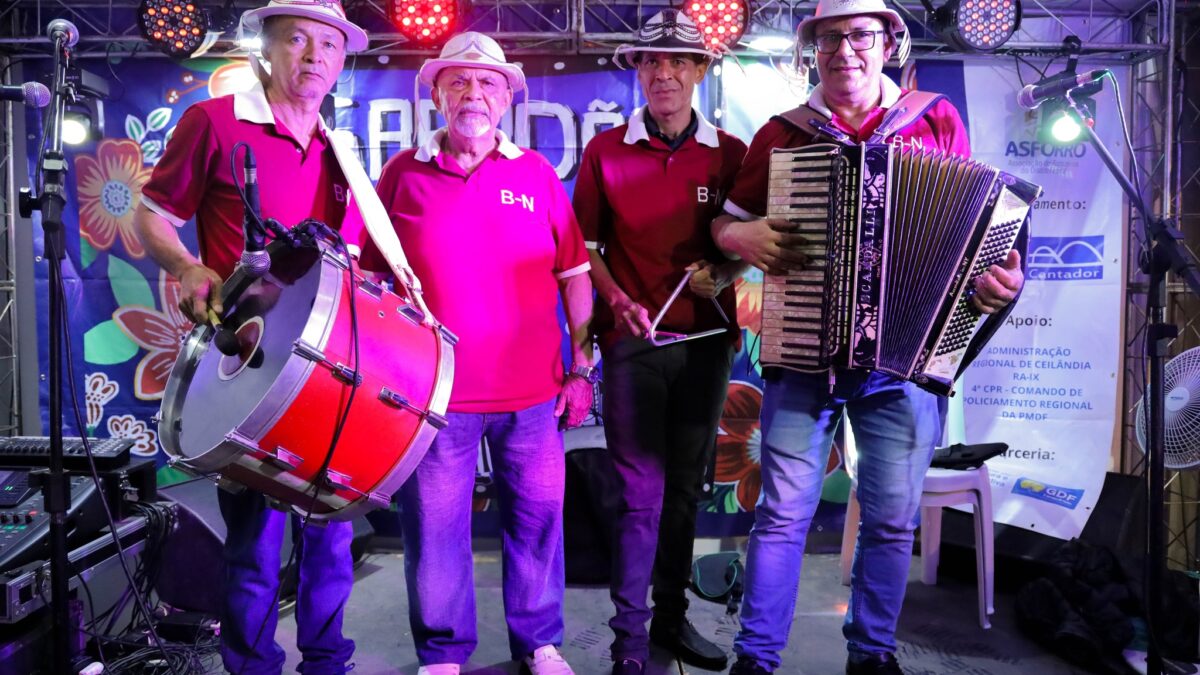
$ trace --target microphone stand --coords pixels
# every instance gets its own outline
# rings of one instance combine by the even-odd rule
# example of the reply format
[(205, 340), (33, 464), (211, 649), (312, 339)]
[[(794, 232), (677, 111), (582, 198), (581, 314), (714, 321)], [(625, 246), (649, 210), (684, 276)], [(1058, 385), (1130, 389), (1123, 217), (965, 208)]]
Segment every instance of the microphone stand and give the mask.
[[(1160, 675), (1163, 671), (1163, 658), (1156, 639), (1156, 630), (1162, 618), (1162, 582), (1166, 566), (1164, 538), (1165, 427), (1164, 408), (1165, 394), (1164, 367), (1170, 343), (1178, 334), (1177, 326), (1166, 322), (1166, 273), (1173, 272), (1200, 296), (1200, 266), (1183, 244), (1181, 232), (1165, 219), (1153, 216), (1144, 198), (1134, 187), (1088, 123), (1083, 126), (1091, 144), (1141, 217), (1147, 241), (1152, 242), (1152, 250), (1140, 260), (1140, 269), (1149, 276), (1146, 351), (1149, 369), (1149, 393), (1145, 396), (1148, 424), (1146, 456), (1149, 464), (1146, 473), (1147, 527), (1143, 567), (1148, 631), (1147, 675)], [(1087, 120), (1085, 112), (1069, 92), (1065, 97), (1081, 120)]]
[(62, 218), (66, 200), (64, 183), (67, 169), (62, 140), (62, 122), (67, 101), (74, 99), (75, 93), (66, 76), (71, 54), (72, 36), (65, 30), (56, 30), (52, 23), (50, 36), (54, 51), (54, 65), (48, 126), (43, 131), (46, 136), (46, 148), (39, 160), (41, 185), (34, 185), (40, 193), (22, 202), (22, 212), (27, 218), (34, 209), (40, 211), (44, 238), (44, 254), (49, 266), (49, 314), (48, 319), (49, 345), (49, 428), (50, 446), (49, 469), (30, 473), (31, 486), (40, 486), (43, 494), (44, 508), (49, 517), (51, 614), (51, 665), (56, 675), (73, 672), (73, 661), (76, 654), (71, 634), (69, 586), (70, 575), (67, 544), (67, 516), (71, 500), (70, 483), (63, 466), (62, 391), (62, 331), (69, 329), (64, 324), (62, 281), (62, 263), (65, 258), (65, 241)]

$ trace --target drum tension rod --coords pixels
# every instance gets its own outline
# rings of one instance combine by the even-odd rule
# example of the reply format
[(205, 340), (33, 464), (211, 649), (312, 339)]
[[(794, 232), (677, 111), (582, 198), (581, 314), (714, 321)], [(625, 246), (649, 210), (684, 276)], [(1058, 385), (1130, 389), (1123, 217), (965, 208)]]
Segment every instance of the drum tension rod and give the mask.
[(405, 397), (399, 393), (391, 390), (384, 386), (380, 391), (378, 398), (385, 403), (389, 404), (397, 408), (408, 410), (425, 419), (430, 425), (439, 430), (443, 429), (448, 426), (448, 422), (445, 417), (432, 411), (423, 409), (413, 404)]
[(322, 351), (298, 338), (293, 344), (293, 353), (313, 362), (330, 368), (331, 375), (348, 385), (361, 386), (363, 379), (361, 373), (356, 375), (354, 368), (340, 363), (332, 363), (327, 359)]

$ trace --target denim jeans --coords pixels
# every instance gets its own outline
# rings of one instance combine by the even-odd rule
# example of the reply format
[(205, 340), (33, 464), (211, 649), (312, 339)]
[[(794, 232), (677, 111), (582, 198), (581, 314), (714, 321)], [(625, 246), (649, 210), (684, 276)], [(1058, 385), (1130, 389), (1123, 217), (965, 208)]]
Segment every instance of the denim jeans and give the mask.
[(642, 339), (622, 337), (604, 355), (604, 410), (606, 442), (620, 481), (621, 495), (614, 531), (614, 559), (610, 592), (616, 612), (610, 622), (615, 638), (611, 651), (614, 661), (630, 658), (646, 663), (649, 651), (647, 594), (653, 573), (655, 621), (682, 622), (688, 605), (685, 591), (690, 575), (699, 496), (712, 456), (718, 419), (721, 414), (732, 362), (732, 344), (720, 336), (657, 347)]
[(420, 664), (465, 663), (477, 645), (471, 528), (471, 509), (477, 459), (481, 441), (486, 438), (492, 459), (503, 532), (503, 597), (512, 659), (524, 658), (541, 646), (561, 645), (564, 633), (562, 606), (565, 581), (562, 530), (565, 463), (562, 437), (554, 414), (554, 399), (514, 413), (447, 413), (448, 427), (439, 432), (430, 449), (399, 493), (405, 545), (405, 571), (409, 602), (409, 618)]
[(354, 650), (354, 642), (342, 635), (343, 615), (353, 582), (353, 563), (350, 547), (353, 534), (352, 522), (331, 522), (323, 526), (311, 522), (301, 533), (300, 517), (269, 507), (263, 494), (247, 488), (235, 494), (218, 489), (218, 501), (227, 530), (224, 551), (226, 573), (221, 632), (221, 654), (226, 671), (248, 675), (281, 674), (286, 654), (274, 638), (278, 617), (276, 597), (281, 571), (281, 548), (285, 527), (291, 523), (298, 577), (296, 607), (297, 643), (302, 659), (297, 671), (306, 675), (339, 675), (348, 671), (346, 665)]
[(763, 444), (761, 459), (763, 485), (748, 546), (746, 588), (742, 612), (742, 628), (735, 642), (735, 651), (773, 669), (778, 668), (792, 623), (807, 532), (820, 498), (823, 476), (835, 431), (845, 411), (853, 425), (858, 454), (857, 491), (862, 517), (852, 568), (850, 598), (843, 631), (853, 654), (877, 654), (895, 651), (894, 633), (904, 597), (912, 551), (914, 524), (924, 480), (941, 428), (937, 396), (882, 373), (839, 371), (831, 393), (829, 377), (778, 370), (767, 375), (761, 418)]

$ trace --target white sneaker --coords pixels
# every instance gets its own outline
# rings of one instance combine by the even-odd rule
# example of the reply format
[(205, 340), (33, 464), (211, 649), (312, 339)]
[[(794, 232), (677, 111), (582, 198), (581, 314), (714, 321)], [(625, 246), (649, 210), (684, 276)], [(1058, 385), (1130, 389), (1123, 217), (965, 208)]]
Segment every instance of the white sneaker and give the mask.
[(524, 659), (525, 670), (532, 675), (574, 675), (574, 672), (554, 645), (546, 645), (535, 650), (531, 656)]
[(417, 675), (459, 675), (461, 667), (459, 664), (447, 663), (439, 664), (424, 665), (419, 667)]

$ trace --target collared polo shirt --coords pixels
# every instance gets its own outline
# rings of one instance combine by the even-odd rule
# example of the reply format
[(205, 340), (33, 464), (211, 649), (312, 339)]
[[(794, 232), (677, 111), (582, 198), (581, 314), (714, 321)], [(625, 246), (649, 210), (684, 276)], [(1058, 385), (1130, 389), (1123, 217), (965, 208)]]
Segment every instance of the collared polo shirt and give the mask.
[[(312, 217), (340, 231), (347, 243), (357, 251), (364, 229), (357, 207), (351, 208), (351, 194), (328, 137), (330, 132), (322, 121), (307, 147), (302, 147), (290, 130), (275, 120), (261, 84), (248, 91), (193, 104), (184, 113), (150, 179), (142, 190), (142, 204), (178, 227), (195, 215), (201, 260), (224, 278), (231, 274), (244, 248), (243, 205), (231, 173), (230, 156), (236, 143), (245, 142), (254, 150), (262, 215), (289, 227)], [(236, 160), (237, 185), (243, 184), (243, 151), (239, 149)]]
[[(716, 263), (727, 261), (711, 239), (710, 221), (721, 212), (721, 204), (746, 154), (746, 145), (736, 137), (716, 128), (696, 112), (696, 131), (673, 152), (660, 138), (649, 136), (645, 122), (646, 108), (634, 112), (628, 124), (600, 133), (586, 146), (574, 191), (574, 205), (588, 248), (603, 249), (603, 257), (617, 285), (654, 317), (663, 306), (691, 263), (703, 260)], [(698, 297), (685, 288), (659, 324), (663, 330), (688, 333), (726, 326), (710, 299)], [(618, 338), (613, 313), (605, 303), (598, 302), (593, 325), (604, 349)], [(730, 285), (717, 298), (735, 328), (729, 334), (731, 340), (737, 340), (735, 293)]]
[[(812, 144), (811, 136), (779, 118), (772, 118), (755, 134), (743, 165), (725, 203), (724, 210), (743, 220), (765, 217), (767, 209), (768, 175), (771, 151), (776, 148), (795, 148)], [(970, 157), (969, 137), (957, 111), (947, 99), (941, 99), (919, 120), (894, 134), (889, 140), (892, 144), (934, 149)], [(845, 132), (856, 142), (865, 142), (878, 127), (887, 111), (904, 93), (888, 76), (881, 76), (881, 104), (867, 115), (858, 131), (854, 131), (831, 111), (824, 102), (823, 89), (820, 84), (812, 91), (807, 105), (831, 118), (833, 126)]]
[[(448, 153), (439, 151), (446, 131), (441, 129), (423, 147), (398, 153), (385, 164), (377, 188), (410, 263), (422, 285), (426, 302), (436, 318), (460, 338), (455, 350), (455, 377), (448, 410), (469, 413), (515, 412), (550, 400), (560, 391), (563, 374), (561, 345), (563, 333), (558, 317), (559, 280), (587, 272), (590, 267), (580, 231), (564, 188), (550, 163), (535, 151), (519, 148), (498, 131), (498, 147), (468, 175)], [(361, 260), (365, 269), (387, 269), (376, 247), (369, 242)]]

